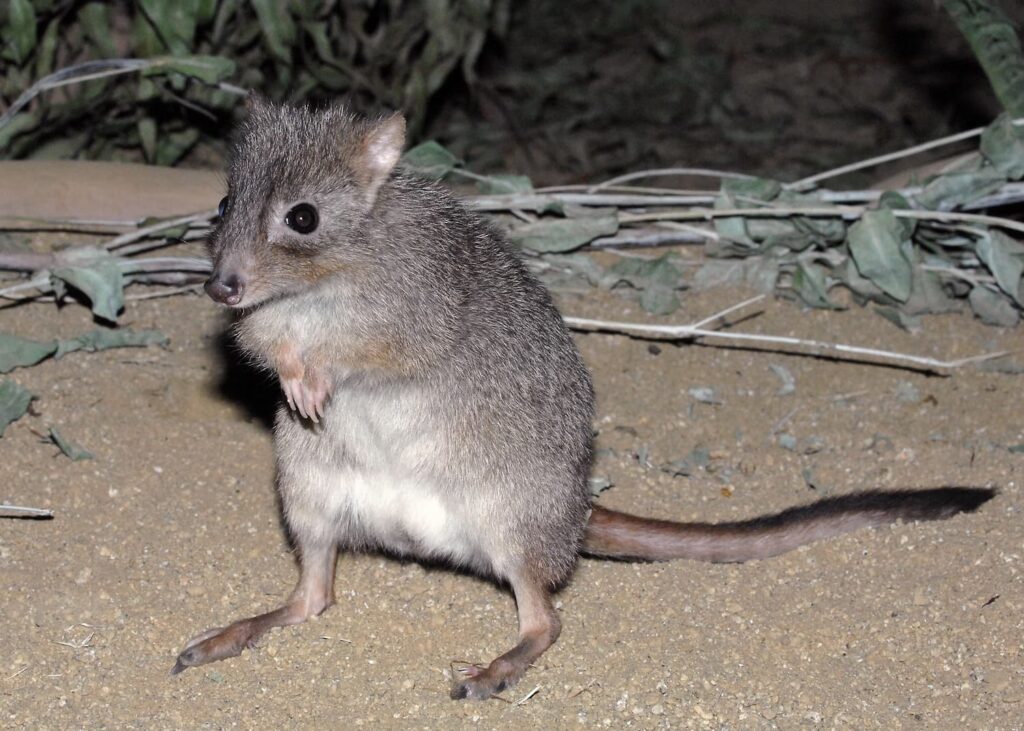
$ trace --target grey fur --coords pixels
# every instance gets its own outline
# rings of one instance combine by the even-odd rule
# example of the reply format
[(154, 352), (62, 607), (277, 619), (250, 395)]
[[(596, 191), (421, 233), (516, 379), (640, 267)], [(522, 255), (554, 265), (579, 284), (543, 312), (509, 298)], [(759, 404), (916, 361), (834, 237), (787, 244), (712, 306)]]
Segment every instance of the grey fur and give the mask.
[[(336, 107), (321, 113), (258, 103), (237, 138), (229, 168), (229, 206), (210, 244), (217, 271), (232, 268), (247, 271), (252, 299), (245, 302), (237, 331), (240, 345), (257, 360), (271, 368), (275, 342), (296, 341), (303, 352), (324, 347), (334, 391), (319, 429), (282, 406), (275, 421), (280, 488), (289, 528), (302, 539), (337, 540), (344, 546), (383, 548), (415, 556), (450, 559), (503, 580), (524, 569), (552, 587), (564, 582), (575, 564), (590, 502), (585, 478), (589, 469), (593, 396), (590, 378), (560, 317), (543, 287), (528, 273), (502, 237), (435, 185), (396, 172), (384, 181), (369, 204), (363, 198), (356, 143), (371, 125)], [(450, 554), (417, 540), (404, 525), (365, 525), (357, 511), (341, 509), (323, 515), (324, 489), (349, 490), (349, 485), (309, 485), (309, 479), (359, 470), (370, 483), (386, 471), (390, 478), (428, 484), (447, 510), (467, 527), (466, 548)], [(300, 258), (288, 230), (275, 224), (289, 207), (303, 200), (317, 204), (321, 223), (301, 253), (312, 269), (332, 271), (312, 283), (300, 267), (275, 265), (275, 260)], [(348, 361), (347, 353), (387, 351), (394, 362), (380, 367)]]
[[(301, 555), (300, 583), (284, 607), (199, 634), (181, 651), (173, 672), (238, 654), (271, 627), (303, 622), (332, 602), (336, 548), (377, 549), (462, 565), (512, 585), (520, 613), (518, 645), (454, 685), (452, 698), (488, 698), (513, 684), (559, 635), (560, 623), (549, 593), (568, 579), (581, 552), (605, 557), (648, 560), (683, 558), (732, 562), (765, 557), (814, 540), (896, 519), (940, 518), (979, 506), (995, 494), (987, 490), (943, 489), (913, 493), (870, 493), (832, 500), (761, 519), (711, 526), (639, 518), (591, 506), (586, 479), (590, 464), (594, 396), (588, 371), (547, 292), (526, 270), (503, 237), (436, 186), (392, 170), (405, 132), (401, 117), (361, 120), (338, 106), (318, 113), (305, 108), (276, 107), (255, 99), (236, 139), (229, 165), (229, 204), (209, 244), (215, 267), (206, 289), (217, 300), (238, 308), (237, 341), (253, 359), (278, 375), (288, 400), (277, 412), (275, 434), (280, 492), (287, 524)], [(319, 210), (319, 227), (306, 235), (287, 226), (288, 211), (301, 202)]]

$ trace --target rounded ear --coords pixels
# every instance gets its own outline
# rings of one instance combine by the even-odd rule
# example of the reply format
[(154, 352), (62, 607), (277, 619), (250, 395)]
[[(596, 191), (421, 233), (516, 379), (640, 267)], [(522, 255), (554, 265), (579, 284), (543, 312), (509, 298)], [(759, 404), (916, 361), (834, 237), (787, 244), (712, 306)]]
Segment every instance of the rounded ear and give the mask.
[(363, 162), (371, 178), (378, 178), (382, 180), (389, 174), (400, 158), (405, 141), (406, 122), (404, 117), (399, 111), (372, 123), (364, 139), (363, 152)]
[(358, 158), (358, 167), (366, 184), (367, 199), (372, 204), (378, 189), (394, 168), (400, 159), (405, 140), (406, 123), (403, 114), (396, 112), (388, 116), (369, 124), (359, 147)]

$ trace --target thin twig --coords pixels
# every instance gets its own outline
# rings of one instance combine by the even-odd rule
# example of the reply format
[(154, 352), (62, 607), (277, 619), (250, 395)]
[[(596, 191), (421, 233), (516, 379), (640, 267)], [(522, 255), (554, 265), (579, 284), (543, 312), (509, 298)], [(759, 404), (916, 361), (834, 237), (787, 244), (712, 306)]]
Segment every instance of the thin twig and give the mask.
[(791, 409), (790, 411), (777, 421), (770, 431), (769, 434), (774, 436), (776, 434), (781, 431), (781, 430), (797, 412), (800, 407), (796, 406)]
[[(52, 518), (54, 514), (52, 510), (29, 507), (18, 506), (7, 504), (0, 504), (0, 511), (14, 512), (24, 514), (24, 517), (37, 517)], [(6, 516), (9, 517), (22, 517), (20, 516)]]
[(20, 669), (7, 677), (7, 680), (10, 680), (18, 676), (28, 670), (31, 665), (27, 664)]
[(703, 319), (693, 324), (692, 327), (701, 328), (713, 322), (719, 321), (724, 322), (724, 318), (730, 314), (757, 302), (764, 300), (766, 296), (762, 294), (748, 299)]
[[(784, 187), (790, 190), (802, 191), (815, 187), (820, 181), (842, 175), (851, 172), (907, 157), (940, 147), (949, 145), (979, 136), (983, 133), (986, 127), (979, 127), (893, 152), (839, 167), (816, 174), (788, 184)], [(1024, 118), (1012, 120), (1014, 125), (1024, 125)]]
[(975, 285), (985, 283), (996, 283), (995, 277), (989, 275), (973, 274), (956, 268), (921, 264), (921, 270), (961, 279)]
[[(831, 217), (847, 219), (857, 219), (867, 211), (864, 207), (844, 206), (820, 207), (780, 207), (758, 208), (706, 209), (686, 209), (633, 214), (620, 214), (620, 223), (632, 223), (650, 221), (681, 220), (708, 220), (725, 217), (770, 218), (782, 218), (794, 216), (819, 217)], [(896, 217), (930, 221), (976, 223), (1004, 228), (1024, 233), (1024, 224), (1010, 219), (993, 216), (947, 211), (925, 211), (898, 209), (891, 211)]]
[(22, 93), (0, 117), (0, 129), (12, 120), (16, 114), (34, 98), (42, 92), (63, 86), (95, 79), (135, 72), (154, 65), (152, 61), (144, 59), (107, 59), (82, 63), (59, 70), (38, 80)]
[[(753, 298), (689, 325), (661, 325), (597, 320), (573, 317), (562, 318), (570, 328), (585, 331), (615, 332), (648, 339), (671, 340), (693, 340), (705, 338), (792, 346), (828, 353), (831, 357), (852, 356), (847, 359), (878, 358), (912, 368), (937, 372), (1007, 355), (1007, 351), (980, 355), (949, 361), (883, 350), (792, 337), (731, 332), (723, 332), (705, 329), (699, 325), (720, 319), (725, 315), (760, 299)], [(821, 352), (812, 352), (811, 355), (821, 355)]]
[(689, 233), (696, 237), (714, 241), (718, 241), (722, 238), (718, 232), (710, 228), (706, 228), (701, 226), (695, 226), (691, 224), (685, 224), (673, 221), (660, 221), (655, 224), (657, 227), (667, 229)]
[[(669, 187), (649, 186), (611, 185), (600, 189), (605, 193), (644, 194), (659, 196), (664, 195), (697, 194), (706, 194), (712, 189), (685, 189)], [(533, 190), (539, 194), (578, 193), (586, 193), (593, 188), (595, 184), (567, 184), (538, 187)]]
[(708, 193), (695, 195), (629, 195), (577, 193), (551, 194), (522, 193), (518, 194), (483, 195), (464, 197), (463, 202), (468, 208), (480, 212), (496, 212), (517, 209), (539, 212), (549, 208), (554, 204), (580, 205), (594, 207), (640, 207), (678, 205), (713, 205), (716, 195)]
[[(183, 225), (187, 226), (200, 221), (204, 221), (217, 217), (217, 209), (212, 209), (158, 222), (152, 225), (129, 232), (116, 237), (103, 245), (109, 251), (120, 248), (158, 232)], [(131, 250), (125, 250), (120, 253), (127, 255)]]
[(126, 228), (137, 226), (140, 221), (89, 219), (59, 219), (24, 217), (14, 217), (0, 216), (0, 230), (7, 231), (59, 231), (101, 234), (117, 233)]
[[(609, 191), (598, 193), (539, 189), (531, 193), (466, 196), (463, 201), (468, 207), (481, 212), (496, 212), (514, 209), (540, 211), (554, 203), (559, 203), (592, 207), (624, 207), (641, 208), (679, 205), (686, 206), (712, 206), (719, 195), (715, 192), (664, 191), (640, 193), (613, 193)], [(876, 202), (885, 191), (872, 189), (843, 191), (820, 190), (814, 192), (814, 196), (824, 204), (871, 204)], [(1006, 183), (996, 191), (965, 205), (965, 209), (977, 209), (1012, 204), (1024, 200), (1024, 183)], [(905, 196), (915, 196), (923, 190), (919, 185), (892, 191)]]
[(523, 705), (527, 702), (541, 690), (542, 686), (538, 685), (520, 699), (513, 704), (519, 706)]
[(57, 265), (57, 260), (54, 254), (30, 252), (0, 252), (0, 270), (30, 272), (52, 267)]
[(212, 266), (209, 260), (193, 257), (147, 257), (139, 259), (118, 259), (117, 264), (123, 273), (166, 271), (207, 273), (211, 271)]
[[(174, 58), (166, 57), (143, 59), (117, 58), (88, 61), (61, 69), (38, 80), (22, 93), (0, 117), (0, 129), (12, 120), (16, 114), (37, 96), (46, 91), (73, 84), (141, 71), (150, 68), (159, 68), (174, 62)], [(221, 90), (243, 96), (247, 95), (249, 91), (223, 81), (213, 85)]]
[(588, 189), (588, 193), (594, 193), (602, 189), (633, 180), (657, 177), (684, 176), (711, 177), (721, 179), (754, 179), (751, 175), (741, 173), (702, 168), (679, 167), (675, 168), (664, 168), (636, 171), (615, 177), (593, 186)]
[[(717, 233), (700, 229), (696, 227), (685, 227), (685, 230), (667, 232), (629, 233), (632, 229), (627, 229), (621, 233), (611, 236), (598, 237), (590, 242), (587, 247), (593, 249), (624, 247), (656, 247), (702, 243), (709, 239), (717, 240), (719, 237)], [(699, 231), (704, 235), (694, 233)]]
[[(38, 289), (48, 292), (51, 281), (50, 274), (47, 272), (42, 275), (21, 283), (0, 289), (0, 297), (7, 297), (22, 291), (33, 289)], [(15, 299), (23, 299), (21, 296)]]
[(125, 295), (125, 300), (138, 301), (167, 297), (181, 294), (192, 293), (198, 294), (202, 292), (203, 284), (194, 284), (183, 286), (142, 294)]

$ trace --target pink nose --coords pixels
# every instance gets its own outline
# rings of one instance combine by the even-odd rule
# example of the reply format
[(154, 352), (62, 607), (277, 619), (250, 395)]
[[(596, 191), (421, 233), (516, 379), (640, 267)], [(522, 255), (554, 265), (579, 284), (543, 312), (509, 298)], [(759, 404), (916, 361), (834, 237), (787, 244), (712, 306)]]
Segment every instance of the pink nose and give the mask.
[(216, 302), (231, 306), (237, 305), (241, 301), (245, 287), (244, 281), (234, 274), (222, 278), (216, 271), (207, 281), (204, 288), (208, 295)]

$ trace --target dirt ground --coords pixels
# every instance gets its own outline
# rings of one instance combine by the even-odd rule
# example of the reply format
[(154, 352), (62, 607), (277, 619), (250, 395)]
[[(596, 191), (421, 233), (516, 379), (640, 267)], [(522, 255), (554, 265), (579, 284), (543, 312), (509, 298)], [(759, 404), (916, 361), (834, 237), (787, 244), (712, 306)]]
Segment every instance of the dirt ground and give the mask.
[[(224, 345), (225, 316), (202, 297), (176, 297), (132, 304), (126, 325), (158, 328), (171, 337), (170, 347), (74, 354), (11, 375), (38, 396), (35, 415), (20, 420), (0, 440), (0, 498), (55, 510), (53, 521), (1, 521), (0, 726), (7, 728), (458, 728), (1022, 728), (1024, 718), (1022, 456), (1007, 449), (1022, 443), (1018, 376), (968, 369), (947, 378), (770, 352), (652, 344), (609, 335), (577, 336), (599, 392), (597, 473), (615, 482), (599, 499), (611, 507), (676, 519), (732, 520), (870, 486), (996, 485), (1003, 492), (978, 512), (942, 522), (866, 530), (765, 561), (739, 565), (676, 563), (645, 565), (583, 560), (573, 582), (558, 596), (564, 635), (503, 702), (457, 703), (447, 699), (452, 662), (487, 660), (511, 646), (515, 633), (514, 604), (508, 592), (473, 577), (368, 555), (343, 558), (338, 569), (338, 604), (312, 624), (275, 631), (243, 656), (171, 677), (169, 671), (184, 641), (202, 629), (276, 606), (290, 589), (297, 572), (280, 528), (274, 493), (269, 410), (275, 394), (231, 359)], [(770, 302), (747, 330), (825, 339), (950, 358), (991, 350), (1024, 348), (1024, 333), (985, 327), (965, 316), (932, 317), (920, 335), (905, 334), (869, 311), (803, 312), (788, 302)], [(45, 329), (67, 336), (91, 327), (86, 308), (33, 305), (3, 312), (4, 329), (28, 336)], [(561, 299), (564, 312), (641, 319), (615, 296)], [(718, 290), (688, 297), (676, 321), (695, 319), (741, 299), (744, 291)], [(97, 455), (94, 461), (71, 462), (35, 434), (53, 425)], [(688, 477), (674, 477), (656, 467), (700, 448), (710, 451), (711, 464)], [(796, 392), (783, 396), (772, 365), (784, 366), (795, 378)], [(698, 403), (688, 391), (713, 387), (720, 404)], [(796, 438), (796, 452), (778, 445), (782, 433)]]
[[(53, 509), (52, 521), (0, 519), (0, 727), (14, 729), (348, 728), (999, 729), (1024, 729), (1024, 505), (1020, 375), (968, 367), (948, 377), (770, 351), (647, 343), (611, 335), (576, 336), (599, 392), (596, 475), (614, 483), (598, 500), (609, 507), (679, 520), (735, 520), (869, 487), (997, 486), (1002, 493), (978, 511), (942, 522), (869, 529), (762, 562), (734, 565), (581, 562), (574, 579), (558, 596), (563, 636), (502, 702), (459, 703), (448, 700), (453, 663), (487, 661), (512, 646), (516, 629), (514, 602), (507, 591), (472, 576), (369, 555), (343, 557), (338, 566), (336, 605), (311, 624), (274, 631), (242, 656), (173, 676), (168, 674), (183, 643), (201, 630), (278, 606), (297, 579), (275, 500), (270, 418), (277, 390), (238, 364), (225, 342), (226, 316), (204, 297), (183, 296), (131, 303), (121, 324), (168, 334), (169, 347), (77, 353), (8, 375), (37, 395), (33, 412), (0, 437), (0, 501)], [(725, 110), (744, 127), (707, 120), (663, 125), (666, 137), (600, 125), (572, 132), (634, 140), (639, 148), (584, 155), (556, 140), (536, 154), (537, 177), (592, 176), (641, 163), (704, 165), (778, 174), (805, 174), (990, 118), (977, 102), (953, 104), (945, 91), (949, 68), (915, 65), (926, 51), (964, 47), (955, 35), (892, 33), (880, 50), (851, 43), (858, 15), (878, 15), (876, 27), (891, 28), (888, 3), (843, 4), (830, 21), (820, 4), (761, 2), (808, 18), (793, 24), (743, 16), (758, 45), (721, 40), (733, 31), (693, 21), (728, 58), (737, 104)], [(950, 359), (999, 350), (1024, 351), (1024, 331), (985, 327), (967, 315), (928, 316), (919, 334), (903, 332), (869, 310), (810, 311), (771, 299), (741, 330), (826, 340)], [(565, 314), (678, 323), (694, 321), (744, 299), (750, 292), (724, 288), (684, 295), (683, 310), (659, 321), (607, 291), (558, 298)], [(36, 304), (0, 310), (0, 330), (30, 337), (76, 335), (95, 326), (84, 307)], [(38, 436), (52, 426), (96, 455), (74, 463)], [(660, 468), (697, 450), (709, 461), (686, 478)], [(810, 53), (800, 38), (815, 20), (834, 32)], [(784, 395), (774, 365), (792, 374), (796, 391)], [(690, 389), (713, 389), (716, 403), (699, 402)], [(905, 50), (912, 63), (893, 62), (892, 47)], [(516, 163), (521, 152), (499, 148), (499, 158)], [(749, 134), (767, 127), (782, 137)]]

